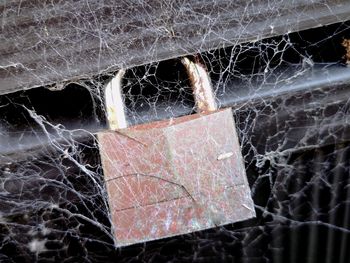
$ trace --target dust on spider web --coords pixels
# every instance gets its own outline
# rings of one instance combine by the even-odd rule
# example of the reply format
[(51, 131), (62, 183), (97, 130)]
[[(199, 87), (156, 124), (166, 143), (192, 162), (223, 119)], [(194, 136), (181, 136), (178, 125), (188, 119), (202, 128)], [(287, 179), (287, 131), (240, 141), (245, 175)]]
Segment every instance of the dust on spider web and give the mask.
[[(342, 82), (348, 71), (342, 64), (343, 51), (329, 49), (337, 45), (341, 46), (342, 38), (349, 34), (349, 24), (343, 23), (332, 27), (320, 29), (321, 39), (307, 39), (308, 33), (296, 33), (250, 43), (232, 43), (232, 47), (220, 48), (200, 54), (209, 71), (217, 97), (217, 104), (221, 107), (232, 106), (257, 214), (257, 218), (246, 222), (116, 250), (108, 206), (108, 197), (104, 187), (104, 180), (95, 135), (87, 128), (72, 129), (37, 113), (35, 109), (26, 106), (26, 118), (31, 121), (24, 131), (0, 129), (2, 134), (21, 137), (29, 131), (41, 143), (29, 152), (1, 156), (0, 221), (0, 259), (5, 262), (60, 261), (64, 260), (94, 262), (118, 261), (125, 262), (141, 260), (147, 262), (172, 261), (176, 262), (221, 260), (226, 262), (252, 260), (260, 262), (278, 261), (282, 262), (288, 257), (291, 262), (298, 262), (310, 257), (321, 261), (330, 258), (345, 262), (348, 255), (347, 247), (349, 236), (349, 146), (349, 88), (346, 81)], [(128, 70), (123, 83), (129, 121), (134, 124), (165, 118), (173, 118), (194, 112), (194, 104), (188, 80), (181, 72), (180, 59), (154, 63)], [(102, 88), (111, 75), (80, 81), (98, 101), (103, 101)], [(337, 62), (326, 56), (332, 52)], [(95, 125), (96, 130), (106, 127)], [(331, 245), (340, 243), (339, 248)]]

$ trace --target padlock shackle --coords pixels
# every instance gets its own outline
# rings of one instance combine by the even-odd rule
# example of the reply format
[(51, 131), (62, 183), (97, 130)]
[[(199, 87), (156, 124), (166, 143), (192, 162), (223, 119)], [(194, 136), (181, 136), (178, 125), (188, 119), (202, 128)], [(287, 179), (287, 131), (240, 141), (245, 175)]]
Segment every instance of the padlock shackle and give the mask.
[(124, 101), (122, 93), (122, 80), (125, 73), (125, 69), (120, 69), (115, 76), (108, 83), (105, 88), (105, 101), (107, 117), (109, 128), (111, 130), (116, 130), (120, 129), (127, 128), (128, 124), (127, 123), (125, 111)]
[(216, 111), (218, 108), (215, 99), (215, 95), (213, 91), (211, 80), (209, 75), (204, 64), (200, 60), (198, 57), (194, 62), (185, 56), (181, 61), (185, 67), (190, 80), (195, 101), (197, 109), (197, 112), (209, 112)]

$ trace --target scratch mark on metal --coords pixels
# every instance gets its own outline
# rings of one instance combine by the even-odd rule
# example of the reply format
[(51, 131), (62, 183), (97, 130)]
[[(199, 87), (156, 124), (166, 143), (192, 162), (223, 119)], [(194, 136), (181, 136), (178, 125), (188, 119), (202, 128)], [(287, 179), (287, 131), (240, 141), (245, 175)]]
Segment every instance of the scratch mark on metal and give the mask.
[(221, 160), (227, 159), (233, 156), (233, 152), (228, 152), (226, 153), (220, 154), (217, 159), (218, 160), (220, 161)]

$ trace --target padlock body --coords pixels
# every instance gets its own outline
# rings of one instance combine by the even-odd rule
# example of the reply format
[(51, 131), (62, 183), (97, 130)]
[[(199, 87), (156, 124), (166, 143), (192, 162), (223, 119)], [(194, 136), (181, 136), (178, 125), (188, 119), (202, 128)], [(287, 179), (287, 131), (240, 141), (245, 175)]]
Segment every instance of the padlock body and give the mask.
[(191, 115), (169, 120), (134, 126), (117, 132), (107, 131), (98, 134), (99, 143), (111, 214), (117, 246), (121, 246), (193, 232), (252, 218), (256, 215), (251, 197), (231, 109), (224, 109), (212, 113)]

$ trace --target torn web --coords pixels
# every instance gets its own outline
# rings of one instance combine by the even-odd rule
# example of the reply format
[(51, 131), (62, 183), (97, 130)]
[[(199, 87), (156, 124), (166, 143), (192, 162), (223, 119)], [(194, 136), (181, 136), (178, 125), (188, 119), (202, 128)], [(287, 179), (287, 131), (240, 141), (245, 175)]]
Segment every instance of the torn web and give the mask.
[[(350, 24), (346, 22), (246, 43), (233, 42), (227, 47), (218, 46), (210, 51), (185, 52), (198, 55), (208, 69), (219, 108), (232, 107), (256, 214), (256, 218), (203, 231), (116, 249), (110, 216), (108, 199), (96, 136), (96, 132), (107, 129), (103, 90), (115, 71), (63, 83), (8, 94), (0, 96), (0, 162), (1, 166), (0, 189), (0, 262), (11, 262), (218, 262), (348, 262), (349, 254), (350, 215), (349, 176), (350, 163), (349, 102), (350, 73), (347, 67), (349, 50)], [(195, 113), (195, 105), (189, 81), (179, 58), (127, 68), (122, 84), (128, 123), (132, 125), (173, 118)]]

